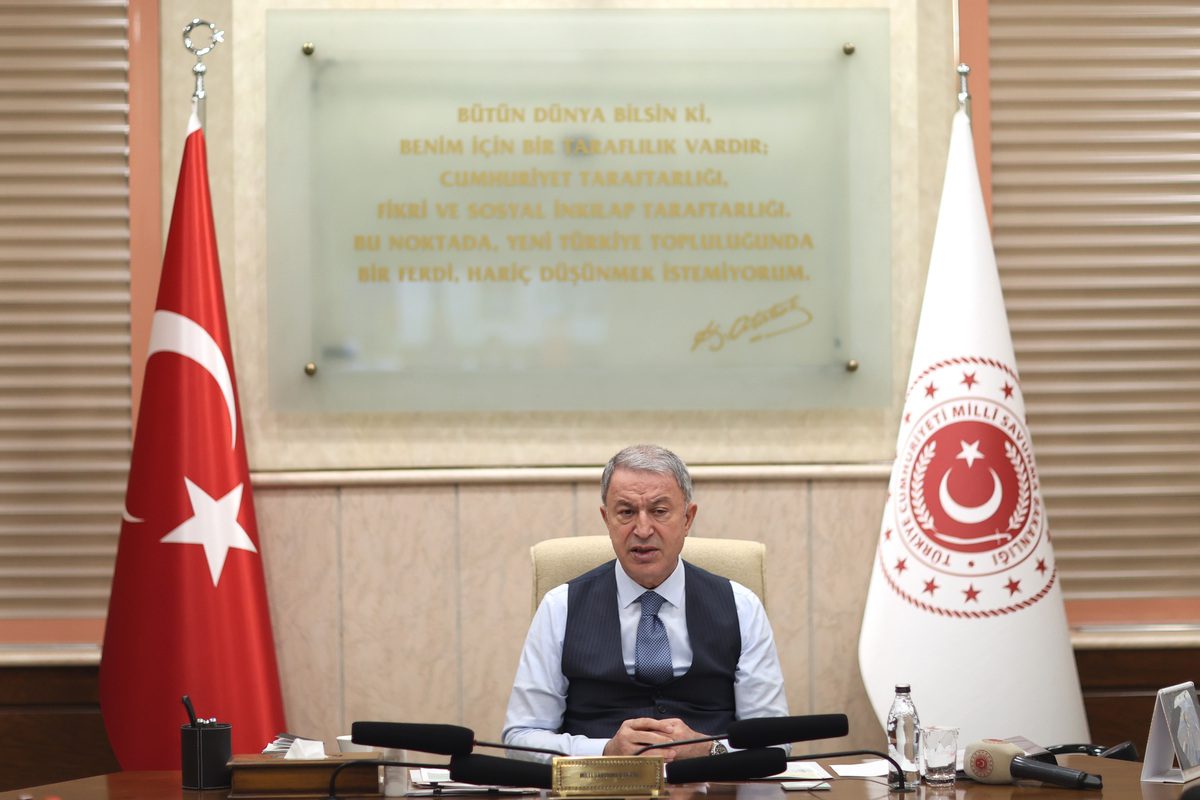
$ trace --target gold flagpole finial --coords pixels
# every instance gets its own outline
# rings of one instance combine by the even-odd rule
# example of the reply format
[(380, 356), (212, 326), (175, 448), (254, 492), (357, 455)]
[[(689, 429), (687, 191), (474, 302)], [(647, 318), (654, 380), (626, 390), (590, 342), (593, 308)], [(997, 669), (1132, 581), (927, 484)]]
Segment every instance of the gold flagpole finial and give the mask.
[[(195, 79), (195, 89), (192, 97), (196, 104), (197, 115), (203, 127), (205, 121), (205, 106), (206, 92), (204, 84), (204, 76), (207, 69), (202, 60), (204, 56), (211, 52), (216, 45), (223, 42), (224, 32), (213, 23), (196, 18), (183, 27), (183, 39), (184, 47), (196, 57), (196, 63), (192, 69)], [(207, 27), (211, 36), (208, 46), (199, 47), (193, 42), (192, 35), (193, 30), (201, 27)]]
[(968, 89), (968, 78), (970, 71), (970, 67), (964, 63), (960, 63), (956, 70), (959, 77), (959, 91), (957, 97), (958, 107), (962, 110), (970, 117), (970, 95)]

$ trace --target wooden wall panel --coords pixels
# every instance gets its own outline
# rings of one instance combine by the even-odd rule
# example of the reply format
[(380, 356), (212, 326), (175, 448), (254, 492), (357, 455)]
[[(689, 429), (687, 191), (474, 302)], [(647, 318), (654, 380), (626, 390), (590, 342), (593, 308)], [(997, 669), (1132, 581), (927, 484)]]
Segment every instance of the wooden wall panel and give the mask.
[(1126, 741), (1133, 741), (1140, 755), (1144, 755), (1157, 690), (1187, 681), (1200, 682), (1200, 648), (1154, 648), (1137, 649), (1076, 650), (1076, 658), (1091, 736), (1094, 743), (1110, 746)]
[(116, 771), (120, 768), (108, 742), (99, 710), (98, 685), (98, 666), (74, 666), (70, 667), (0, 667), (0, 755), (0, 791), (79, 778)]

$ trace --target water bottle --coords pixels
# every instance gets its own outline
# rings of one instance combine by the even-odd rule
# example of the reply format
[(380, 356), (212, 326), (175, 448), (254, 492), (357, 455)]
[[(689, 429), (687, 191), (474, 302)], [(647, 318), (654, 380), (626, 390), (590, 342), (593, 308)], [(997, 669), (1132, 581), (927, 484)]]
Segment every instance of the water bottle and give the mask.
[(905, 784), (916, 786), (919, 778), (920, 726), (918, 714), (912, 699), (909, 684), (898, 684), (895, 688), (895, 696), (888, 714), (886, 727), (889, 755), (898, 762), (904, 774)]

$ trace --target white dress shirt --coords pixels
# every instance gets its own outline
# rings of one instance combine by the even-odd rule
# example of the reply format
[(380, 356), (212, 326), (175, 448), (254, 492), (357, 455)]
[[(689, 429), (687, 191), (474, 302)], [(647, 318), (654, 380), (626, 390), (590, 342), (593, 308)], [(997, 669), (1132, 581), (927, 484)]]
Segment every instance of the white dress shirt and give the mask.
[[(557, 732), (562, 724), (569, 682), (561, 670), (568, 606), (568, 584), (562, 584), (546, 593), (536, 612), (527, 636), (507, 708), (503, 739), (506, 744), (548, 748), (576, 756), (601, 755), (609, 740)], [(731, 581), (740, 631), (741, 651), (734, 676), (735, 719), (788, 715), (780, 664), (765, 611), (757, 596), (741, 584)], [(666, 600), (658, 614), (669, 636), (674, 676), (679, 677), (689, 670), (693, 656), (685, 616), (685, 571), (681, 560), (674, 571), (655, 591)], [(629, 577), (618, 561), (615, 566), (622, 653), (627, 673), (634, 676), (636, 633), (641, 614), (639, 598), (646, 590)]]

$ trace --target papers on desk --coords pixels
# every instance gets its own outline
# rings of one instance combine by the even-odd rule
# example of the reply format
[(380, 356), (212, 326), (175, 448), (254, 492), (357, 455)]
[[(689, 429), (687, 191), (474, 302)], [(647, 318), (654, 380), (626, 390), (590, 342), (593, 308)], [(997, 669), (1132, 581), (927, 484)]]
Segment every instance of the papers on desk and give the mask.
[(780, 783), (781, 788), (785, 791), (823, 791), (832, 789), (831, 785), (828, 781), (816, 780), (797, 780), (795, 781), (787, 780)]
[(411, 785), (416, 786), (431, 787), (437, 783), (444, 786), (455, 783), (451, 781), (448, 769), (430, 768), (412, 768), (409, 772)]
[[(829, 780), (833, 777), (819, 763), (810, 761), (789, 762), (787, 770), (770, 778), (781, 780), (780, 787), (786, 791), (820, 791), (832, 789)], [(829, 765), (831, 769), (840, 777), (884, 777), (888, 775), (889, 764), (886, 760), (879, 759), (867, 762)]]
[(773, 780), (798, 781), (813, 781), (818, 782), (827, 780), (832, 777), (819, 763), (811, 761), (789, 762), (787, 768), (782, 772), (769, 777)]
[(850, 764), (835, 764), (830, 766), (840, 777), (887, 777), (889, 769), (889, 763), (881, 758), (876, 760)]
[(529, 794), (538, 794), (539, 790), (535, 788), (505, 787), (478, 785), (452, 781), (448, 769), (432, 768), (414, 768), (409, 770), (409, 790), (405, 792), (405, 796), (460, 795), (483, 794), (493, 793), (518, 795)]
[(781, 788), (786, 791), (816, 791), (829, 790), (832, 786), (827, 782), (831, 777), (827, 771), (817, 763), (809, 761), (807, 762), (790, 762), (785, 771), (772, 776), (767, 780), (779, 780)]

